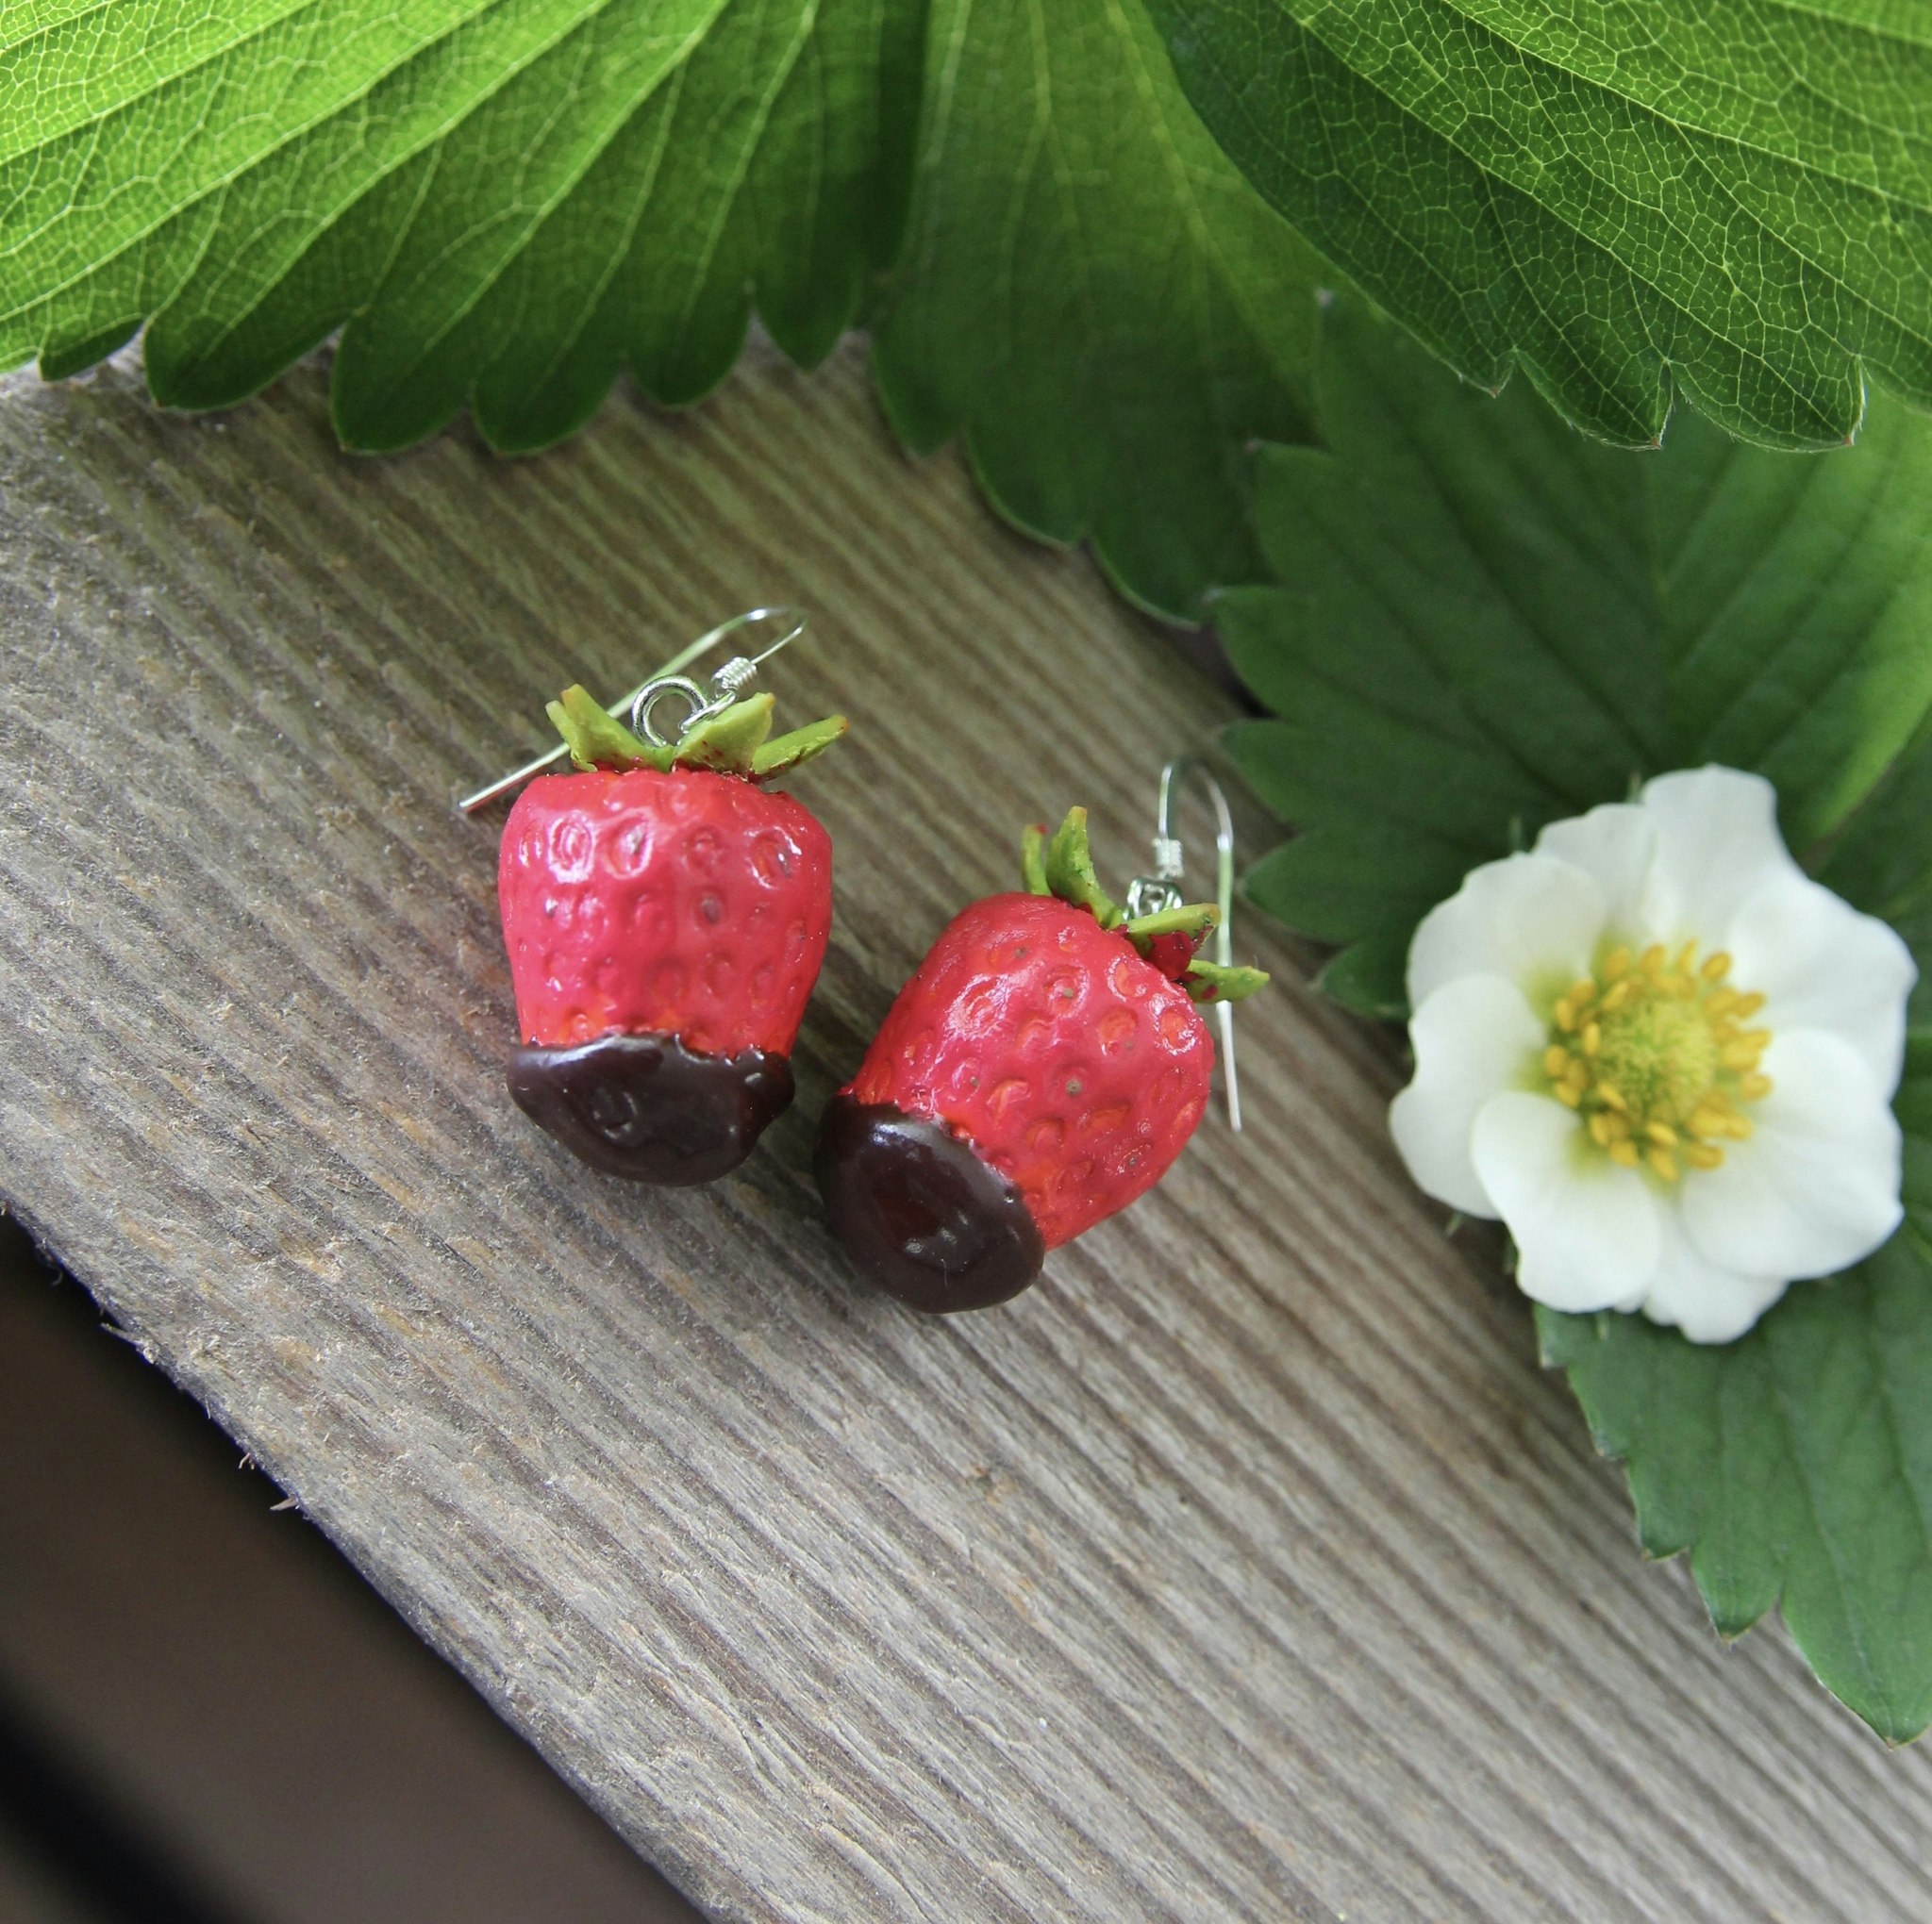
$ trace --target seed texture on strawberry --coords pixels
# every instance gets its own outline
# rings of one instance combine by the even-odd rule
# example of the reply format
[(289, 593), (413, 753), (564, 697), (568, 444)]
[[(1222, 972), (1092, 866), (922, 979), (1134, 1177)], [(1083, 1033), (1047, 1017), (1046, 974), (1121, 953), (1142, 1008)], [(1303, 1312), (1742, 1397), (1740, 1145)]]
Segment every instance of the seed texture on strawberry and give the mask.
[(845, 729), (842, 717), (771, 740), (772, 696), (742, 700), (661, 749), (617, 724), (579, 688), (550, 706), (578, 772), (537, 778), (523, 790), (506, 824), (499, 858), (499, 899), (523, 1042), (508, 1063), (508, 1090), (523, 1109), (591, 1165), (637, 1180), (675, 1186), (706, 1182), (735, 1169), (793, 1094), (789, 1054), (826, 949), (831, 909), (831, 841), (820, 822), (795, 800), (759, 786), (824, 749)]
[(1044, 1253), (1124, 1207), (1158, 1181), (1187, 1143), (1208, 1105), (1214, 1047), (1197, 1003), (1249, 995), (1267, 980), (1260, 970), (1214, 967), (1194, 953), (1219, 919), (1211, 906), (1190, 906), (1127, 921), (1098, 887), (1088, 849), (1085, 810), (1074, 809), (1051, 841), (1029, 830), (1023, 864), (1029, 890), (974, 902), (946, 928), (893, 1004), (852, 1082), (832, 1100), (821, 1130), (815, 1168), (835, 1234), (872, 1279), (916, 1308), (942, 1312), (988, 1306), (1015, 1295), (1037, 1276)]

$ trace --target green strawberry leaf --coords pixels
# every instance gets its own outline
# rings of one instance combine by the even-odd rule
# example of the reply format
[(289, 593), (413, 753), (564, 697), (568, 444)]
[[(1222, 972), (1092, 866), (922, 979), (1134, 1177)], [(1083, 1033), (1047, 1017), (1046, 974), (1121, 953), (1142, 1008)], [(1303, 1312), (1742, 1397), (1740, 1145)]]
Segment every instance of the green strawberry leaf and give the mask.
[(601, 706), (580, 685), (574, 685), (547, 706), (547, 713), (569, 749), (573, 765), (579, 771), (651, 768), (664, 772), (673, 766), (674, 751), (643, 740)]
[(1567, 1368), (1600, 1448), (1625, 1460), (1642, 1544), (1655, 1556), (1685, 1551), (1719, 1631), (1736, 1635), (1776, 1606), (1824, 1684), (1891, 1742), (1917, 1735), (1932, 1717), (1932, 423), (1877, 400), (1856, 450), (1803, 458), (1741, 448), (1691, 416), (1677, 422), (1659, 455), (1621, 454), (1573, 432), (1523, 383), (1490, 402), (1359, 311), (1332, 312), (1318, 377), (1319, 415), (1335, 452), (1271, 451), (1262, 457), (1259, 523), (1281, 588), (1232, 593), (1219, 609), (1236, 664), (1278, 719), (1238, 725), (1231, 747), (1258, 789), (1304, 832), (1250, 873), (1253, 898), (1305, 931), (1344, 944), (1322, 984), (1366, 1014), (1404, 1014), (1404, 963), (1414, 923), (1475, 865), (1524, 846), (1545, 821), (1624, 797), (1645, 773), (1713, 759), (1765, 771), (1778, 786), (1783, 828), (1815, 871), (1859, 906), (1892, 918), (1922, 960), (1906, 1078), (1895, 1103), (1906, 1138), (1906, 1225), (1878, 1255), (1826, 1283), (1800, 1283), (1739, 1343), (1699, 1347), (1639, 1316), (1536, 1314), (1545, 1359)]
[(1678, 390), (1730, 430), (1767, 446), (1824, 446), (1850, 437), (1861, 417), (1864, 373), (1906, 398), (1932, 401), (1932, 36), (1924, 8), (1849, 0), (1719, 7), (1706, 1), (1491, 0), (1451, 7), (1429, 0), (1151, 0), (1185, 89), (1208, 126), (1260, 191), (1369, 294), (1471, 379), (1493, 390), (1517, 363), (1574, 423), (1626, 446), (1655, 441)]
[(857, 316), (864, 279), (895, 250), (905, 204), (893, 114), (907, 112), (921, 35), (917, 8), (890, 0), (274, 0), (186, 10), (166, 0), (119, 0), (109, 8), (16, 8), (0, 33), (0, 203), (9, 210), (0, 285), (0, 364), (39, 354), (49, 373), (83, 365), (148, 319), (145, 365), (156, 396), (177, 406), (218, 406), (250, 393), (345, 323), (332, 384), (337, 427), (354, 446), (392, 449), (436, 429), (467, 404), (495, 446), (534, 448), (582, 423), (624, 364), (658, 399), (687, 401), (715, 385), (738, 356), (754, 301), (772, 335), (798, 360), (816, 362)]
[[(1820, 851), (1815, 871), (1831, 888), (1903, 927), (1932, 908), (1932, 850), (1927, 847), (1925, 825), (1932, 818), (1932, 718), (1925, 720), (1909, 747), (1861, 801), (1847, 825)], [(1920, 995), (1927, 999), (1924, 1020), (1932, 1027), (1932, 984), (1922, 978)]]
[(1747, 1335), (1727, 1346), (1698, 1346), (1635, 1315), (1568, 1316), (1539, 1307), (1537, 1319), (1544, 1362), (1567, 1369), (1600, 1450), (1624, 1460), (1644, 1551), (1658, 1558), (1689, 1551), (1693, 1576), (1720, 1634), (1736, 1637), (1776, 1605), (1821, 1681), (1889, 1742), (1907, 1742), (1932, 1723), (1932, 1249), (1920, 1227), (1907, 1227), (1872, 1259), (1824, 1283), (1797, 1285)]
[(1407, 939), (1404, 937), (1396, 938), (1374, 938), (1357, 942), (1331, 957), (1315, 976), (1315, 987), (1341, 1005), (1372, 1020), (1397, 1020), (1407, 1014), (1406, 981)]
[(846, 734), (850, 725), (844, 716), (837, 715), (770, 739), (756, 750), (752, 759), (751, 775), (759, 782), (776, 777), (814, 758)]
[(1408, 1013), (1408, 936), (1374, 937), (1330, 956), (1316, 975), (1316, 987), (1325, 996), (1373, 1021), (1398, 1021)]
[(184, 407), (232, 404), (340, 329), (331, 396), (338, 431), (354, 447), (393, 450), (436, 430), (467, 406), (493, 446), (531, 450), (579, 427), (624, 368), (658, 401), (694, 401), (728, 372), (755, 310), (782, 350), (808, 366), (823, 358), (904, 250), (878, 319), (880, 384), (900, 432), (922, 449), (963, 431), (975, 470), (1008, 515), (1054, 539), (1091, 536), (1108, 571), (1144, 604), (1191, 619), (1210, 580), (1253, 578), (1258, 564), (1245, 512), (1244, 441), (1305, 433), (1314, 258), (1198, 126), (1138, 0), (941, 0), (928, 37), (929, 0), (258, 0), (188, 10), (170, 0), (107, 0), (0, 14), (0, 366), (38, 357), (49, 376), (83, 368), (147, 323), (144, 364), (156, 396)]
[[(1893, 1104), (1905, 1134), (1903, 1199), (1908, 1225), (1924, 1245), (1932, 1245), (1932, 1028), (1922, 1028), (1909, 1037), (1904, 1076)], [(1932, 979), (1932, 922), (1912, 930), (1914, 952), (1921, 963), (1919, 996), (1922, 1002), (1928, 998), (1928, 979)], [(1926, 1011), (1917, 1007), (1914, 1019), (1924, 1022)]]
[(1127, 594), (1158, 611), (1192, 617), (1208, 583), (1254, 579), (1259, 567), (1246, 513), (1246, 443), (1305, 438), (1318, 261), (1217, 150), (1183, 97), (1140, 0), (936, 0), (928, 41), (926, 110), (919, 147), (911, 235), (877, 325), (880, 389), (901, 438), (922, 450), (961, 435), (975, 473), (1000, 509), (1025, 530), (1062, 542), (1091, 535), (1102, 562)]
[(1854, 898), (1889, 911), (1932, 878), (1924, 804), (1932, 780), (1932, 421), (1876, 398), (1857, 448), (1805, 459), (1746, 448), (1691, 414), (1677, 422), (1660, 454), (1620, 453), (1574, 432), (1524, 384), (1491, 401), (1357, 307), (1340, 302), (1327, 313), (1318, 381), (1319, 418), (1332, 450), (1264, 449), (1257, 480), (1257, 521), (1279, 587), (1232, 589), (1214, 607), (1234, 664), (1274, 719), (1237, 724), (1227, 745), (1264, 800), (1302, 832), (1249, 871), (1251, 899), (1304, 933), (1346, 948), (1327, 978), (1356, 1006), (1400, 1012), (1400, 962), (1416, 921), (1473, 868), (1525, 845), (1544, 822), (1624, 795), (1648, 773), (1714, 760), (1763, 772), (1776, 783), (1787, 839)]

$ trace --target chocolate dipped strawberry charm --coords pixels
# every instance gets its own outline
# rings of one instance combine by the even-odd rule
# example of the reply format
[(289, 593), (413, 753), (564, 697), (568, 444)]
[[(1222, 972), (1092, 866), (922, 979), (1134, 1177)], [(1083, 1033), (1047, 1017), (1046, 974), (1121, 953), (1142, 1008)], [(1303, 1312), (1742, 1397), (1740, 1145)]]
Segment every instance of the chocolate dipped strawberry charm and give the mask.
[(522, 1109), (586, 1161), (613, 1174), (659, 1185), (703, 1184), (736, 1168), (794, 1093), (788, 1056), (824, 957), (831, 916), (831, 841), (800, 803), (761, 786), (822, 751), (845, 731), (842, 716), (771, 739), (773, 696), (762, 692), (701, 715), (672, 746), (648, 741), (613, 720), (579, 687), (548, 706), (578, 772), (532, 780), (513, 806), (500, 844), (499, 899), (523, 1043), (508, 1061), (508, 1089)]
[(1197, 1004), (1247, 996), (1268, 980), (1259, 970), (1211, 965), (1195, 953), (1219, 918), (1213, 905), (1183, 905), (1130, 920), (1100, 890), (1090, 856), (1085, 810), (1074, 809), (1049, 842), (1040, 827), (1028, 831), (1022, 852), (1026, 890), (975, 901), (948, 925), (893, 1004), (852, 1082), (827, 1106), (814, 1164), (833, 1231), (867, 1276), (915, 1308), (942, 1313), (990, 1306), (1016, 1295), (1038, 1276), (1044, 1253), (1128, 1204), (1159, 1179), (1191, 1137), (1207, 1106), (1215, 1049)]

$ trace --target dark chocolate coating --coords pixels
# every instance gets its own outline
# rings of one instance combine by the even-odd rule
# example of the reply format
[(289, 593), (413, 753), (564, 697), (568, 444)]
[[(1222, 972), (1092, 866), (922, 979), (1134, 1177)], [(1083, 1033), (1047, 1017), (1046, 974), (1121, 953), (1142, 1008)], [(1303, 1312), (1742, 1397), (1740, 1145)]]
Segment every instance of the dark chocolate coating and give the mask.
[(813, 1165), (833, 1231), (856, 1263), (872, 1281), (913, 1308), (937, 1315), (986, 1307), (1011, 1299), (1038, 1277), (1045, 1252), (1041, 1236), (1016, 1187), (941, 1123), (909, 1116), (892, 1104), (864, 1104), (841, 1093), (826, 1106)]
[(507, 1078), (510, 1095), (530, 1117), (590, 1165), (617, 1176), (665, 1186), (691, 1186), (714, 1180), (740, 1166), (764, 1130), (793, 1100), (793, 1078), (786, 1056), (754, 1049), (727, 1058), (698, 1054), (670, 1036), (617, 1034), (570, 1047), (523, 1046), (509, 1059)]

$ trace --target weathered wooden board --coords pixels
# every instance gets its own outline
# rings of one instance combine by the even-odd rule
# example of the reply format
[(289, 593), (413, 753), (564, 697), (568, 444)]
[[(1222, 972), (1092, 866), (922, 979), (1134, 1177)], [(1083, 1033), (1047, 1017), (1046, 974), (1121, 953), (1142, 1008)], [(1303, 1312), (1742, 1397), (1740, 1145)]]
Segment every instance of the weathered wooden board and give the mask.
[[(856, 347), (810, 381), (757, 357), (707, 410), (672, 420), (615, 403), (582, 440), (540, 460), (497, 463), (461, 435), (381, 464), (336, 453), (316, 368), (222, 422), (161, 417), (121, 366), (87, 386), (1, 388), (0, 1190), (161, 1364), (208, 1401), (397, 1604), (686, 1888), (723, 1916), (808, 1919), (1932, 1916), (1932, 1755), (1888, 1755), (1817, 1689), (1778, 1631), (1721, 1650), (1680, 1570), (1639, 1562), (1624, 1504), (1484, 1245), (1451, 1246), (1386, 1147), (1383, 1045), (1307, 992), (1290, 949), (1247, 930), (1284, 985), (1247, 1011), (1245, 1136), (1210, 1125), (1160, 1192), (1052, 1260), (1043, 1286), (1000, 1313), (933, 1323), (862, 1291), (822, 1234), (807, 1168), (812, 1120), (907, 970), (959, 900), (1005, 881), (1016, 825), (1085, 799), (1118, 876), (1142, 853), (1150, 771), (1226, 712), (1167, 639), (1121, 609), (1079, 557), (1045, 554), (991, 523), (953, 459), (908, 465), (877, 422)], [(775, 596), (816, 609), (822, 638), (773, 678), (794, 717), (846, 707), (854, 737), (799, 782), (838, 845), (839, 927), (798, 1056), (801, 1101), (739, 1178), (702, 1193), (645, 1194), (584, 1173), (510, 1109), (498, 1078), (511, 1011), (493, 916), (493, 826), (458, 820), (450, 796), (541, 741), (541, 699), (574, 675), (613, 689), (721, 614)]]

